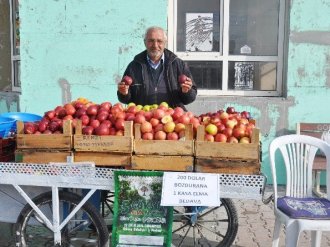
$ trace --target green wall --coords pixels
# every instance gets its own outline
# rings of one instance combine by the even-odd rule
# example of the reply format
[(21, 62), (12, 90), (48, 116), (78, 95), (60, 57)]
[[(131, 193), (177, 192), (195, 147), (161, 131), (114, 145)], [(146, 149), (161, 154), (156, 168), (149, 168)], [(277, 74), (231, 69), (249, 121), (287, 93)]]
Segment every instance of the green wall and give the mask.
[(21, 56), (22, 93), (20, 102), (22, 110), (40, 114), (58, 105), (80, 97), (85, 97), (96, 102), (108, 100), (112, 102), (117, 102), (116, 91), (116, 84), (121, 78), (123, 71), (134, 55), (144, 49), (143, 38), (144, 29), (151, 25), (159, 25), (166, 28), (167, 12), (167, 1), (142, 0), (138, 1), (100, 0), (96, 1), (86, 0), (62, 0), (58, 1), (28, 0), (21, 1), (20, 13), (22, 21), (21, 34), (22, 45)]

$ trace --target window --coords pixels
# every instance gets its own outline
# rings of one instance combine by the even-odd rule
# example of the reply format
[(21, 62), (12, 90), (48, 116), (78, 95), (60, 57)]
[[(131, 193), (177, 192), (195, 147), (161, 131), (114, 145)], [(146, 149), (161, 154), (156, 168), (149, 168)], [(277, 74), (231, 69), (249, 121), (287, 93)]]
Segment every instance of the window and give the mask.
[(19, 0), (10, 0), (11, 6), (11, 37), (11, 50), (12, 56), (11, 60), (12, 76), (12, 89), (15, 91), (19, 91), (21, 86), (20, 77), (20, 27), (19, 6)]
[(7, 0), (3, 1), (0, 1), (0, 67), (0, 91), (5, 92), (16, 91), (20, 91), (20, 65), (19, 42), (19, 25), (18, 4), (18, 0)]
[(285, 0), (210, 0), (206, 1), (194, 0), (170, 0), (169, 9), (169, 21), (168, 26), (169, 48), (189, 64), (192, 73), (199, 89), (199, 95), (231, 95), (254, 96), (282, 96), (283, 60), (284, 20)]

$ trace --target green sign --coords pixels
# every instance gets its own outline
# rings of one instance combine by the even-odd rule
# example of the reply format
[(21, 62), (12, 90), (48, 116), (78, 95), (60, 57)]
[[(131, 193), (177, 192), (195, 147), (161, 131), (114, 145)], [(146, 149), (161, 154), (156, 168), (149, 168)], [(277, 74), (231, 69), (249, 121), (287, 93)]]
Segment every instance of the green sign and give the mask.
[(162, 182), (163, 172), (135, 171), (115, 171), (115, 195), (113, 228), (111, 242), (111, 247), (148, 246), (163, 246), (170, 247), (172, 238), (173, 207), (168, 207), (160, 206), (162, 191)]

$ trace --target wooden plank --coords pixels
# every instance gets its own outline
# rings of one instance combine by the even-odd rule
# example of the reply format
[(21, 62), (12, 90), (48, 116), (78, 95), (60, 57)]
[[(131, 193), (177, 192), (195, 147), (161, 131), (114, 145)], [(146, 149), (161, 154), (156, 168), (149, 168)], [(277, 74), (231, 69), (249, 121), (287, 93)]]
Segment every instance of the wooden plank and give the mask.
[(125, 122), (125, 127), (124, 136), (113, 136), (83, 135), (81, 133), (81, 121), (78, 121), (76, 132), (73, 138), (73, 148), (77, 151), (84, 151), (88, 152), (92, 151), (99, 152), (112, 152), (125, 153), (129, 154), (133, 152), (133, 125), (132, 121)]
[(204, 128), (199, 126), (200, 128), (197, 129), (197, 139), (195, 142), (195, 156), (198, 158), (208, 158), (213, 157), (211, 158), (234, 159), (251, 160), (260, 161), (260, 140), (259, 133), (260, 133), (259, 129), (253, 129), (252, 137), (251, 139), (252, 143), (247, 144), (241, 143), (228, 143), (212, 142), (204, 141)]
[(298, 134), (306, 135), (318, 138), (321, 138), (323, 132), (326, 132), (330, 130), (330, 123), (297, 123), (297, 127), (296, 132)]
[(134, 153), (137, 155), (153, 155), (176, 156), (176, 155), (183, 156), (193, 156), (194, 151), (193, 129), (192, 125), (187, 125), (185, 131), (185, 138), (178, 140), (145, 140), (141, 139), (140, 124), (135, 124), (134, 127), (135, 138), (134, 139)]
[(51, 162), (67, 162), (67, 158), (68, 156), (72, 156), (72, 152), (66, 151), (51, 151), (21, 150), (16, 150), (15, 155), (15, 161), (17, 162), (30, 163), (38, 163), (45, 164)]
[(17, 134), (16, 139), (17, 145), (17, 149), (44, 149), (42, 150), (50, 149), (66, 150), (68, 151), (72, 149), (72, 128), (70, 119), (63, 122), (63, 134), (24, 134), (24, 123), (17, 120)]
[(105, 152), (75, 152), (74, 155), (74, 162), (79, 162), (90, 161), (94, 162), (96, 166), (105, 166), (116, 167), (121, 166), (125, 167), (126, 166), (130, 166), (131, 162), (131, 155), (129, 154), (120, 154)]
[(193, 156), (171, 156), (151, 155), (133, 155), (132, 158), (132, 162), (131, 169), (136, 170), (150, 170), (173, 171), (187, 171), (192, 172), (193, 170), (193, 164), (194, 160)]
[(196, 172), (214, 173), (237, 174), (246, 174), (244, 175), (260, 174), (260, 162), (256, 162), (255, 160), (226, 160), (201, 158), (197, 158), (196, 160), (195, 158), (195, 164), (194, 168)]

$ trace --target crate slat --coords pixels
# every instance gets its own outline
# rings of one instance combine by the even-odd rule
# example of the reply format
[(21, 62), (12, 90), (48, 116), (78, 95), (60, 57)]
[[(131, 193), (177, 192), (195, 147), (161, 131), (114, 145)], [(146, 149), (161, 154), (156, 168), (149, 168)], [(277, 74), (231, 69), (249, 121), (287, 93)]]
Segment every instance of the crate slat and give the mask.
[(43, 164), (51, 162), (67, 162), (67, 160), (68, 156), (72, 156), (72, 152), (68, 151), (53, 151), (33, 150), (16, 150), (15, 155), (15, 161), (17, 162), (30, 163), (34, 163)]
[(193, 171), (193, 166), (194, 158), (191, 156), (171, 156), (151, 155), (133, 155), (132, 158), (132, 162), (131, 169), (136, 170), (150, 170), (173, 171), (189, 171), (189, 172)]
[(254, 160), (230, 160), (212, 159), (202, 158), (199, 158), (195, 159), (195, 172), (212, 173), (237, 174), (251, 175), (254, 174), (260, 174), (260, 166), (261, 166), (260, 162), (258, 162)]
[(112, 167), (125, 166), (130, 166), (131, 162), (131, 155), (129, 154), (117, 154), (109, 152), (74, 152), (74, 162), (82, 162), (89, 161), (94, 162), (96, 166), (108, 166)]
[(16, 139), (17, 145), (17, 149), (51, 149), (66, 150), (68, 151), (72, 149), (72, 131), (71, 120), (67, 120), (63, 122), (63, 134), (24, 134), (24, 123), (20, 121), (17, 121), (17, 134)]
[(87, 135), (82, 135), (82, 130), (81, 121), (77, 121), (76, 132), (73, 138), (73, 146), (74, 150), (79, 152), (84, 151), (88, 152), (92, 151), (99, 152), (106, 152), (127, 153), (133, 153), (133, 125), (132, 121), (125, 122), (124, 136), (109, 136)]

